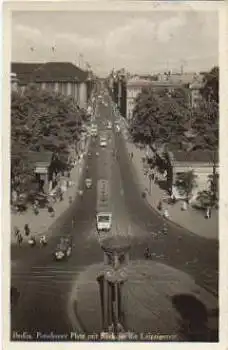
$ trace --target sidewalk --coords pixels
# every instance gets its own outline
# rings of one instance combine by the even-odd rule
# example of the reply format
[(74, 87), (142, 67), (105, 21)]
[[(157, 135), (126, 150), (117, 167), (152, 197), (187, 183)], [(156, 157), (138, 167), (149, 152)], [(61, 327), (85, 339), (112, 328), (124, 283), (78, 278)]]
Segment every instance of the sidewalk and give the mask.
[[(55, 212), (55, 216), (51, 217), (49, 212), (47, 208), (39, 209), (39, 214), (35, 215), (31, 207), (23, 214), (16, 213), (18, 214), (11, 213), (11, 243), (16, 245), (17, 241), (14, 233), (14, 227), (17, 226), (24, 237), (24, 225), (28, 224), (31, 231), (31, 235), (34, 235), (35, 237), (39, 237), (46, 232), (55, 221), (68, 209), (71, 204), (69, 202), (69, 197), (75, 198), (78, 192), (78, 187), (80, 180), (84, 163), (84, 157), (82, 157), (76, 164), (74, 168), (71, 170), (70, 177), (72, 184), (63, 195), (63, 201), (57, 201), (54, 205)], [(88, 140), (85, 150), (85, 152), (80, 155), (86, 154), (89, 146), (90, 140)]]
[[(175, 205), (171, 205), (164, 203), (164, 208), (167, 209), (170, 215), (170, 220), (178, 225), (183, 227), (192, 232), (200, 236), (210, 239), (218, 239), (218, 211), (213, 209), (211, 219), (205, 219), (204, 215), (205, 213), (195, 209), (189, 206), (188, 210), (184, 211), (181, 210), (181, 202), (177, 202)], [(146, 198), (148, 203), (160, 214), (157, 208), (158, 202), (163, 198), (168, 196), (166, 192), (153, 182), (151, 184), (151, 195), (149, 192), (149, 181), (148, 177), (144, 175), (143, 165), (142, 158), (145, 157), (145, 150), (137, 148), (134, 144), (127, 139), (127, 135), (126, 130), (123, 132), (125, 141), (126, 147), (129, 153), (133, 152), (134, 155), (132, 161), (136, 171), (138, 181), (138, 185), (142, 187), (142, 191), (146, 191)], [(126, 125), (126, 122), (122, 122), (122, 126)]]

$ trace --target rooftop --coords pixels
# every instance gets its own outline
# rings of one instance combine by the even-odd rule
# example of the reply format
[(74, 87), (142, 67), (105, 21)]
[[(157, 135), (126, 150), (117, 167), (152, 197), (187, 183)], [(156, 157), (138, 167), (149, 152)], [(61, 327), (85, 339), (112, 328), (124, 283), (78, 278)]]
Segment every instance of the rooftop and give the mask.
[(28, 159), (29, 159), (31, 163), (49, 163), (50, 165), (52, 158), (52, 154), (54, 153), (47, 151), (37, 152), (29, 151), (27, 155), (28, 155)]
[(18, 63), (16, 62), (11, 64), (11, 72), (16, 74), (21, 84), (27, 84), (31, 82), (31, 76), (32, 72), (42, 65), (41, 63)]
[(199, 150), (188, 152), (190, 151), (176, 150), (171, 150), (173, 151), (168, 153), (170, 153), (170, 156), (173, 162), (183, 162), (202, 163), (212, 163), (213, 161), (214, 155), (216, 158), (216, 163), (218, 163), (218, 153), (213, 151), (207, 150)]
[(175, 88), (183, 87), (184, 84), (181, 82), (175, 82), (171, 80), (158, 81), (146, 79), (132, 79), (127, 82), (127, 86), (130, 87), (156, 87), (154, 88), (159, 87), (165, 88), (170, 87)]
[(128, 80), (127, 85), (128, 86), (137, 86), (135, 87), (140, 86), (138, 87), (145, 86), (149, 86), (151, 85), (151, 81), (150, 80), (142, 79), (138, 79), (138, 78), (136, 79), (135, 78)]
[(69, 82), (73, 81), (80, 82), (86, 81), (88, 77), (88, 72), (82, 70), (73, 64), (68, 62), (58, 62), (36, 63), (18, 63), (16, 62), (11, 64), (11, 69), (12, 73), (16, 73), (19, 80), (21, 84), (27, 84), (31, 82), (54, 82), (59, 81), (63, 82), (65, 81)]

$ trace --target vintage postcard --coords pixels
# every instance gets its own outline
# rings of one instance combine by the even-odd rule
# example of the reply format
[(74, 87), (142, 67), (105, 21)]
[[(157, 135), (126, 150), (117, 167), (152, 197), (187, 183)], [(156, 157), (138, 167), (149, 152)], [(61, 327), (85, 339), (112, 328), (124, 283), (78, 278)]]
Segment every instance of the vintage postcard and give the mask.
[(227, 38), (228, 8), (225, 2), (160, 2), (132, 1), (24, 2), (6, 2), (3, 7), (4, 24), (3, 33), (4, 48), (3, 151), (3, 244), (4, 349), (26, 348), (58, 349), (110, 342), (128, 346), (174, 346), (176, 342), (196, 348), (205, 343), (206, 348), (227, 348), (227, 248), (226, 228), (228, 215), (226, 211), (227, 125)]

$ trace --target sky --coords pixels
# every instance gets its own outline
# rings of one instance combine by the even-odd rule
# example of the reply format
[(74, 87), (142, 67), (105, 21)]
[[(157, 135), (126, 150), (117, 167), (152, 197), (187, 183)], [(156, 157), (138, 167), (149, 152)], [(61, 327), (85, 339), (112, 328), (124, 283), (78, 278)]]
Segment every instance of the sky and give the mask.
[(85, 68), (85, 62), (89, 62), (94, 72), (99, 75), (104, 76), (114, 69), (124, 68), (131, 73), (144, 73), (148, 74), (168, 70), (179, 71), (182, 64), (185, 71), (202, 71), (209, 70), (218, 63), (218, 14), (214, 11), (169, 11), (133, 12), (127, 11), (123, 12), (117, 11), (65, 11), (51, 11), (14, 11), (12, 15), (12, 62), (23, 62), (68, 61)]

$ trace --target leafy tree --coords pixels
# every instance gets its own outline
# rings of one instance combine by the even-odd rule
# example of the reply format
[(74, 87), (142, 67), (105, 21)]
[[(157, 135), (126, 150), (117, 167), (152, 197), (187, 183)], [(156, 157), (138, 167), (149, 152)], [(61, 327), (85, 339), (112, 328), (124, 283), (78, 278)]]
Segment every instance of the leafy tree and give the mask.
[(185, 195), (187, 200), (188, 202), (194, 188), (197, 187), (196, 179), (197, 177), (194, 173), (194, 171), (187, 171), (189, 172), (185, 172), (177, 174), (175, 185), (180, 193), (181, 195)]
[(217, 150), (219, 141), (219, 106), (217, 102), (213, 101), (205, 101), (204, 99), (194, 111), (192, 122), (192, 127), (197, 134), (195, 141), (194, 139), (196, 148), (206, 149), (213, 150)]
[(212, 68), (210, 72), (204, 74), (204, 80), (203, 78), (204, 83), (204, 87), (201, 89), (201, 93), (203, 97), (204, 97), (206, 101), (214, 101), (218, 103), (219, 103), (219, 67), (216, 66)]
[(151, 89), (141, 91), (143, 92), (137, 97), (130, 128), (130, 132), (134, 142), (140, 142), (151, 146), (157, 143), (180, 143), (186, 130), (186, 126), (190, 116), (190, 113), (185, 92), (180, 89), (173, 89), (171, 92), (166, 89), (160, 89), (156, 92)]
[(73, 99), (56, 93), (37, 89), (36, 85), (32, 84), (25, 90), (23, 94), (12, 92), (11, 99), (11, 150), (12, 160), (11, 169), (12, 183), (16, 178), (29, 177), (31, 173), (26, 155), (28, 151), (40, 151), (45, 150), (54, 152), (55, 154), (64, 155), (68, 154), (70, 145), (75, 145), (79, 139), (82, 130), (82, 126), (87, 120), (87, 115), (85, 111), (80, 109), (75, 103)]

